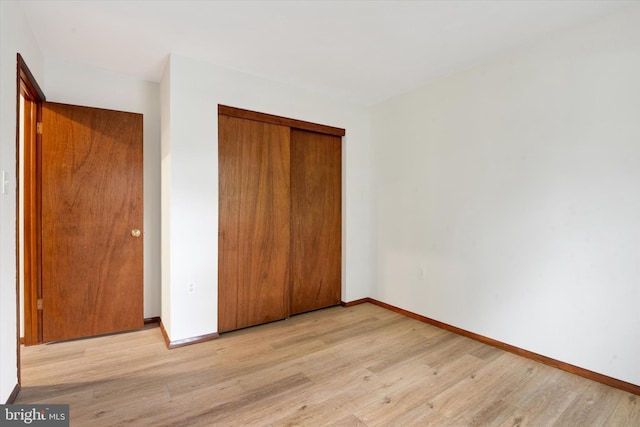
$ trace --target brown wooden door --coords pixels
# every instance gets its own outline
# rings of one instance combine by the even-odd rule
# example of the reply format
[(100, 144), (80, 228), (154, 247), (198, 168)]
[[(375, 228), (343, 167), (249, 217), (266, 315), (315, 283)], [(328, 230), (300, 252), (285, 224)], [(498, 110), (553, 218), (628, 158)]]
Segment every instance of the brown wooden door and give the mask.
[(341, 300), (341, 137), (295, 129), (291, 129), (291, 136), (292, 251), (292, 263), (291, 306), (290, 313), (295, 314), (338, 304)]
[(142, 115), (137, 114), (45, 102), (43, 106), (43, 130), (41, 150), (43, 340), (47, 342), (103, 334), (143, 327), (143, 238), (132, 236), (132, 230), (143, 230), (143, 186)]
[(289, 127), (219, 115), (219, 296), (219, 331), (224, 332), (288, 317), (289, 262), (290, 248), (290, 170)]

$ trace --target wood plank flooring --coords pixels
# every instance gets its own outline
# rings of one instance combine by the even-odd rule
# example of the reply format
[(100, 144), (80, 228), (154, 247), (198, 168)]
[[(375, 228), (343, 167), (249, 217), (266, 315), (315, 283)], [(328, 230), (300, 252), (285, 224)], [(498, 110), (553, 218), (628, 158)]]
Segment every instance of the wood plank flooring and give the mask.
[(640, 397), (520, 357), (370, 304), (362, 304), (349, 308), (335, 307), (293, 317), (287, 320), (224, 334), (217, 340), (170, 350), (166, 349), (159, 328), (76, 341), (22, 348), (22, 390), (15, 403), (69, 403), (72, 426), (316, 426), (321, 425), (344, 426), (640, 426)]

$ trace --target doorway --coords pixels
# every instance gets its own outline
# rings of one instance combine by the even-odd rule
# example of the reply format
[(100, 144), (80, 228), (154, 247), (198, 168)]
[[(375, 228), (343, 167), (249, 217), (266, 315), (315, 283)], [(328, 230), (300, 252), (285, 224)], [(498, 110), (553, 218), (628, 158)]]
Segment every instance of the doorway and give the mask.
[(21, 316), (18, 326), (18, 337), (26, 346), (42, 342), (42, 313), (37, 308), (41, 292), (41, 279), (39, 262), (40, 256), (40, 222), (38, 218), (39, 206), (37, 175), (40, 160), (36, 148), (39, 142), (38, 124), (42, 119), (42, 104), (47, 99), (22, 57), (18, 53), (17, 60), (17, 130), (17, 147), (18, 165), (16, 169), (17, 197), (17, 231), (16, 235), (17, 259), (17, 278), (18, 312)]
[(142, 114), (132, 113), (48, 102), (22, 59), (18, 54), (17, 137), (17, 231), (18, 309), (22, 316), (17, 333), (25, 345), (79, 338), (143, 328), (143, 189)]

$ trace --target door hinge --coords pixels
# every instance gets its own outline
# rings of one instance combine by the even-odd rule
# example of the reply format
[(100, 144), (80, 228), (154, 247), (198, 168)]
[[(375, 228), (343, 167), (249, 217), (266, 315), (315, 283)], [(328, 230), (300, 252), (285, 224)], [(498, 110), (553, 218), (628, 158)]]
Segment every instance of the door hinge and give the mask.
[(43, 135), (43, 123), (41, 122), (37, 122), (36, 125), (36, 133), (41, 135), (42, 133)]
[(37, 299), (37, 310), (43, 310), (43, 299)]

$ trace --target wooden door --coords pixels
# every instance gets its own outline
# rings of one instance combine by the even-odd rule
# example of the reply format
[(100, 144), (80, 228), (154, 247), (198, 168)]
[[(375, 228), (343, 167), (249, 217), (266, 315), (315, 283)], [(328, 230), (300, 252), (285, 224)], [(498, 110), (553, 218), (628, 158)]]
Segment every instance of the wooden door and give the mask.
[(143, 327), (143, 238), (131, 230), (141, 230), (143, 223), (143, 188), (142, 115), (137, 114), (45, 102), (43, 106), (43, 131), (41, 149), (43, 342), (47, 342), (103, 334)]
[(223, 332), (285, 318), (288, 314), (289, 262), (290, 248), (290, 170), (289, 127), (220, 115), (219, 116), (219, 292), (218, 298), (219, 320), (218, 331)]
[(341, 299), (341, 137), (303, 130), (292, 129), (291, 134), (292, 251), (292, 265), (291, 304), (290, 313), (294, 314), (339, 304)]

